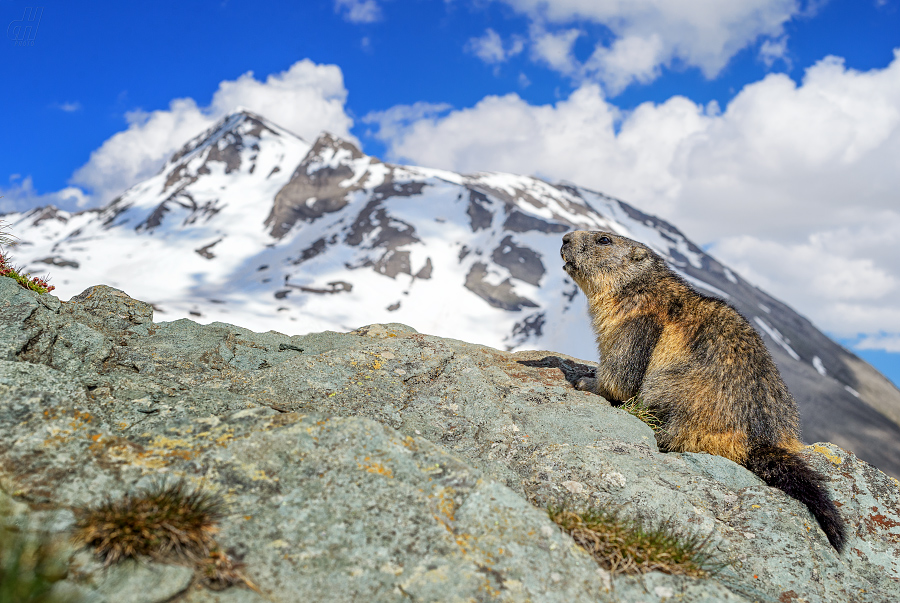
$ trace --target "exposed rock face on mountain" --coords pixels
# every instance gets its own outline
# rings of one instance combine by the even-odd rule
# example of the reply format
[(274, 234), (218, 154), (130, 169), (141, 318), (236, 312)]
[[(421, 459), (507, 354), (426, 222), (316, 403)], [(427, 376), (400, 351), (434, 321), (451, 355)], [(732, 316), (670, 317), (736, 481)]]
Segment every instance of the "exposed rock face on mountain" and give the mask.
[(152, 304), (160, 318), (234, 322), (256, 330), (274, 329), (295, 334), (331, 329), (347, 331), (364, 324), (400, 321), (424, 332), (512, 350), (545, 348), (588, 359), (596, 354), (583, 296), (562, 270), (558, 254), (561, 234), (572, 229), (608, 229), (647, 243), (702, 292), (728, 299), (761, 333), (800, 406), (805, 441), (831, 440), (891, 474), (900, 476), (900, 391), (868, 365), (827, 338), (802, 316), (750, 284), (705, 253), (671, 225), (615, 199), (579, 187), (508, 174), (484, 173), (468, 175), (417, 167), (390, 165), (364, 154), (351, 143), (325, 133), (311, 144), (251, 113), (238, 112), (186, 144), (156, 176), (133, 187), (105, 208), (71, 214), (47, 207), (5, 217), (23, 243), (14, 250), (16, 261), (39, 273), (49, 272), (64, 299), (97, 282), (119, 287)]
[[(597, 396), (574, 390), (570, 382), (592, 370), (590, 364), (552, 351), (505, 352), (483, 346), (422, 334), (401, 324), (370, 325), (348, 333), (325, 332), (298, 336), (252, 331), (220, 322), (204, 326), (188, 320), (153, 323), (151, 306), (106, 286), (92, 287), (68, 302), (25, 290), (10, 279), (0, 278), (0, 479), (3, 499), (13, 495), (18, 511), (53, 532), (68, 533), (76, 510), (168, 477), (184, 479), (222, 498), (228, 506), (217, 540), (241, 561), (259, 593), (238, 586), (217, 594), (200, 588), (187, 568), (157, 563), (119, 565), (105, 571), (87, 550), (72, 550), (69, 577), (57, 587), (95, 601), (470, 601), (766, 601), (850, 602), (897, 601), (900, 591), (900, 483), (832, 444), (812, 444), (803, 455), (828, 477), (827, 487), (847, 522), (849, 536), (843, 555), (837, 556), (805, 507), (726, 459), (703, 454), (660, 454), (650, 428)], [(549, 519), (543, 506), (562, 497), (574, 505), (593, 504), (619, 507), (625, 513), (671, 524), (710, 538), (712, 552), (730, 565), (708, 580), (656, 574), (611, 577)]]

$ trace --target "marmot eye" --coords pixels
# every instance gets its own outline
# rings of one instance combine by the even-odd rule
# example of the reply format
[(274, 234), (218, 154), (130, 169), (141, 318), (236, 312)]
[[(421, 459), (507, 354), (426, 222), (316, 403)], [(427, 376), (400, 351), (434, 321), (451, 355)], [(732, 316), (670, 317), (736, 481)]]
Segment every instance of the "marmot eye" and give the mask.
[(605, 236), (602, 236), (597, 239), (597, 243), (601, 245), (608, 245), (612, 243), (612, 241), (610, 237), (603, 235)]

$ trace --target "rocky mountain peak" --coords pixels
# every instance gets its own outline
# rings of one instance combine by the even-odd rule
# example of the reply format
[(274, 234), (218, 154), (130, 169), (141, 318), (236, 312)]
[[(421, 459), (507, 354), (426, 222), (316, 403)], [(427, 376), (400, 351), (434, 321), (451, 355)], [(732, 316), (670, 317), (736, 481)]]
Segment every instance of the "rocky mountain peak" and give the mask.
[[(311, 163), (317, 159), (321, 161), (340, 161), (345, 162), (362, 159), (367, 156), (353, 143), (329, 132), (323, 131), (313, 144), (308, 155), (304, 158), (304, 162)], [(376, 161), (378, 159), (370, 158)]]
[(170, 171), (171, 167), (183, 163), (185, 158), (194, 153), (215, 145), (221, 151), (225, 150), (218, 144), (221, 139), (226, 139), (230, 145), (241, 142), (244, 137), (259, 139), (264, 130), (276, 136), (281, 136), (288, 132), (248, 110), (240, 108), (222, 118), (207, 130), (191, 139), (178, 151), (170, 158), (161, 171), (166, 172)]
[(311, 222), (328, 213), (337, 212), (347, 205), (349, 196), (352, 192), (377, 184), (374, 180), (383, 179), (386, 168), (381, 161), (365, 154), (353, 143), (327, 132), (323, 132), (294, 171), (291, 179), (276, 195), (272, 209), (265, 223), (273, 237), (282, 238), (299, 220)]
[(250, 165), (245, 169), (252, 170), (256, 167), (252, 163), (259, 148), (259, 142), (266, 135), (277, 138), (296, 136), (245, 109), (240, 109), (223, 118), (208, 130), (194, 138), (172, 156), (162, 170), (166, 177), (164, 191), (174, 188), (179, 191), (202, 175), (211, 173), (210, 161), (224, 163), (224, 173), (228, 174), (241, 168), (245, 150), (249, 150)]

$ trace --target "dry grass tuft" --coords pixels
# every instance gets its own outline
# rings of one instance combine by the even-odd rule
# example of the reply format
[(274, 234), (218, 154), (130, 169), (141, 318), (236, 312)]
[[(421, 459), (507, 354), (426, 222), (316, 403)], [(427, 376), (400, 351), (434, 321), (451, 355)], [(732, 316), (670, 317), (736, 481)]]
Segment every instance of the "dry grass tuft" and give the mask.
[(216, 524), (222, 516), (222, 505), (211, 495), (200, 490), (190, 490), (182, 480), (169, 485), (159, 484), (136, 494), (127, 494), (119, 500), (107, 500), (94, 508), (83, 511), (78, 519), (76, 539), (94, 548), (97, 555), (109, 566), (123, 559), (144, 556), (160, 559), (175, 557), (195, 561), (207, 558), (216, 545), (213, 537), (217, 530)]
[(621, 409), (631, 414), (645, 423), (650, 426), (655, 433), (662, 427), (662, 423), (658, 417), (646, 406), (641, 398), (635, 396), (621, 403), (617, 408)]
[(674, 575), (684, 575), (697, 578), (705, 578), (721, 569), (725, 565), (715, 561), (709, 549), (709, 539), (677, 532), (669, 523), (651, 527), (642, 522), (625, 518), (618, 512), (592, 507), (582, 511), (575, 511), (564, 506), (548, 506), (549, 517), (572, 536), (575, 541), (594, 557), (600, 566), (614, 574), (632, 574), (659, 571)]
[(212, 590), (221, 590), (237, 584), (243, 584), (258, 592), (257, 588), (242, 572), (244, 564), (231, 557), (228, 553), (218, 550), (214, 550), (209, 553), (208, 557), (198, 563), (201, 584)]
[(107, 500), (96, 507), (82, 512), (78, 520), (76, 539), (92, 547), (107, 566), (127, 558), (149, 557), (161, 561), (173, 561), (184, 562), (193, 567), (201, 583), (210, 589), (221, 590), (239, 583), (257, 591), (255, 585), (241, 572), (244, 565), (220, 549), (214, 538), (218, 530), (216, 525), (223, 515), (223, 506), (213, 495), (187, 486), (183, 480), (168, 485), (161, 483), (136, 494), (127, 494), (119, 500)]

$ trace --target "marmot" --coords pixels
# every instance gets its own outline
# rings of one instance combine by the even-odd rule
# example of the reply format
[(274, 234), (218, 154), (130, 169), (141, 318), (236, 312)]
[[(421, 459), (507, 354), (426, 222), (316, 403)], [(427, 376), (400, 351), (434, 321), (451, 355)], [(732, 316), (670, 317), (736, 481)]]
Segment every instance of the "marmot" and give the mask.
[(706, 452), (733, 460), (807, 506), (818, 521), (832, 546), (840, 553), (845, 539), (844, 525), (836, 507), (821, 484), (825, 477), (810, 467), (798, 453), (800, 449), (798, 408), (757, 331), (733, 308), (722, 300), (702, 295), (669, 268), (663, 259), (643, 244), (609, 232), (576, 231), (564, 235), (561, 251), (565, 269), (586, 295), (600, 356), (595, 378), (582, 378), (575, 387), (598, 394), (616, 404), (637, 396), (662, 423), (655, 437), (661, 450), (676, 452)]

